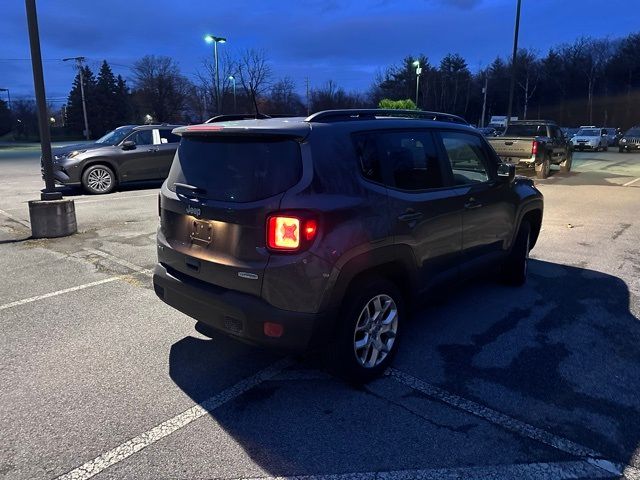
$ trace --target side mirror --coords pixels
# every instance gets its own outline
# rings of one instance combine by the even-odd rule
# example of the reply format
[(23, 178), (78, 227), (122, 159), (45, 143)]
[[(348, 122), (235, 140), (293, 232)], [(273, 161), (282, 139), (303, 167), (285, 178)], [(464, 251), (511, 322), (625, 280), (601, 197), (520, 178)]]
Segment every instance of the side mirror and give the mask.
[(131, 150), (136, 148), (136, 144), (135, 142), (131, 140), (127, 140), (122, 143), (122, 149), (125, 150)]
[(515, 176), (516, 168), (515, 164), (507, 163), (500, 163), (497, 170), (498, 180), (502, 183), (510, 183), (514, 180)]

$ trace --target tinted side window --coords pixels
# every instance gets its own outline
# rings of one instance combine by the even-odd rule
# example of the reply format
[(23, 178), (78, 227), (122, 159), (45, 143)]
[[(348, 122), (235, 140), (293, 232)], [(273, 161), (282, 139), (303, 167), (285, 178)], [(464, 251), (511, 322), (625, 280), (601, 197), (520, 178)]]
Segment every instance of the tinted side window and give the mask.
[(409, 131), (407, 132), (376, 132), (357, 135), (354, 138), (357, 156), (363, 176), (367, 179), (385, 184), (390, 187), (405, 190), (422, 190), (442, 187), (444, 184), (435, 146), (429, 132)]
[(359, 134), (354, 136), (354, 144), (361, 171), (364, 177), (369, 180), (382, 183), (382, 177), (376, 139), (378, 135), (371, 133)]
[(180, 137), (177, 135), (173, 134), (171, 130), (167, 129), (161, 129), (160, 132), (160, 142), (161, 144), (170, 143), (177, 143), (180, 141)]
[(130, 136), (127, 140), (132, 140), (138, 145), (153, 145), (153, 136), (151, 130), (142, 130), (137, 132)]
[(487, 160), (481, 139), (475, 136), (465, 133), (444, 131), (441, 135), (445, 149), (453, 171), (454, 183), (457, 185), (464, 185), (484, 182), (489, 180), (489, 173), (487, 167)]

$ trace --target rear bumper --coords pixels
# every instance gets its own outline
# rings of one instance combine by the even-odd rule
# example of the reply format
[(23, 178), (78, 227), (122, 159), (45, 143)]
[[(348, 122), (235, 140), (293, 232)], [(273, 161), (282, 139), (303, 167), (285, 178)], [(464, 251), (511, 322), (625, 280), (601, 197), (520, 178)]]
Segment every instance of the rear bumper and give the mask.
[(572, 150), (594, 150), (594, 151), (600, 148), (600, 145), (596, 145), (584, 144), (576, 144), (572, 145)]
[[(330, 313), (303, 313), (281, 310), (269, 304), (262, 299), (251, 295), (211, 285), (167, 268), (161, 263), (156, 265), (153, 277), (154, 290), (159, 298), (174, 308), (226, 335), (251, 343), (278, 349), (293, 351), (304, 351), (326, 339), (335, 316)], [(264, 334), (264, 322), (277, 323), (283, 325), (283, 335), (277, 338), (269, 337)]]
[(639, 150), (640, 148), (640, 143), (632, 143), (627, 142), (623, 143), (619, 143), (618, 147), (625, 150), (629, 151), (634, 150)]

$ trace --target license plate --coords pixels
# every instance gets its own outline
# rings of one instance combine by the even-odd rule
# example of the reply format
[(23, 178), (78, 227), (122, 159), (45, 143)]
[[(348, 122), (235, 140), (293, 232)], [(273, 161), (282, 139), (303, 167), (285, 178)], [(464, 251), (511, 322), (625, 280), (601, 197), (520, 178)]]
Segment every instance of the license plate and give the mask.
[(190, 238), (192, 243), (198, 244), (203, 246), (207, 246), (211, 244), (213, 239), (213, 231), (211, 223), (207, 221), (203, 220), (193, 220), (191, 224)]

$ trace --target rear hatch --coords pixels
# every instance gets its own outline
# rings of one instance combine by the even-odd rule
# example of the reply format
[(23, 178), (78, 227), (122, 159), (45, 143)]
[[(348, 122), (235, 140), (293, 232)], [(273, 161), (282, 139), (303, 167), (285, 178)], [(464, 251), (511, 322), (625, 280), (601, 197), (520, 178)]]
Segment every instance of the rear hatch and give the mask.
[(269, 214), (277, 210), (285, 191), (296, 184), (302, 176), (300, 144), (295, 137), (280, 135), (209, 135), (184, 133), (167, 179), (162, 189), (161, 204), (161, 227), (158, 242), (169, 247), (159, 250), (159, 258), (170, 270), (215, 285), (260, 296), (263, 273), (270, 256), (266, 248), (266, 219)]

